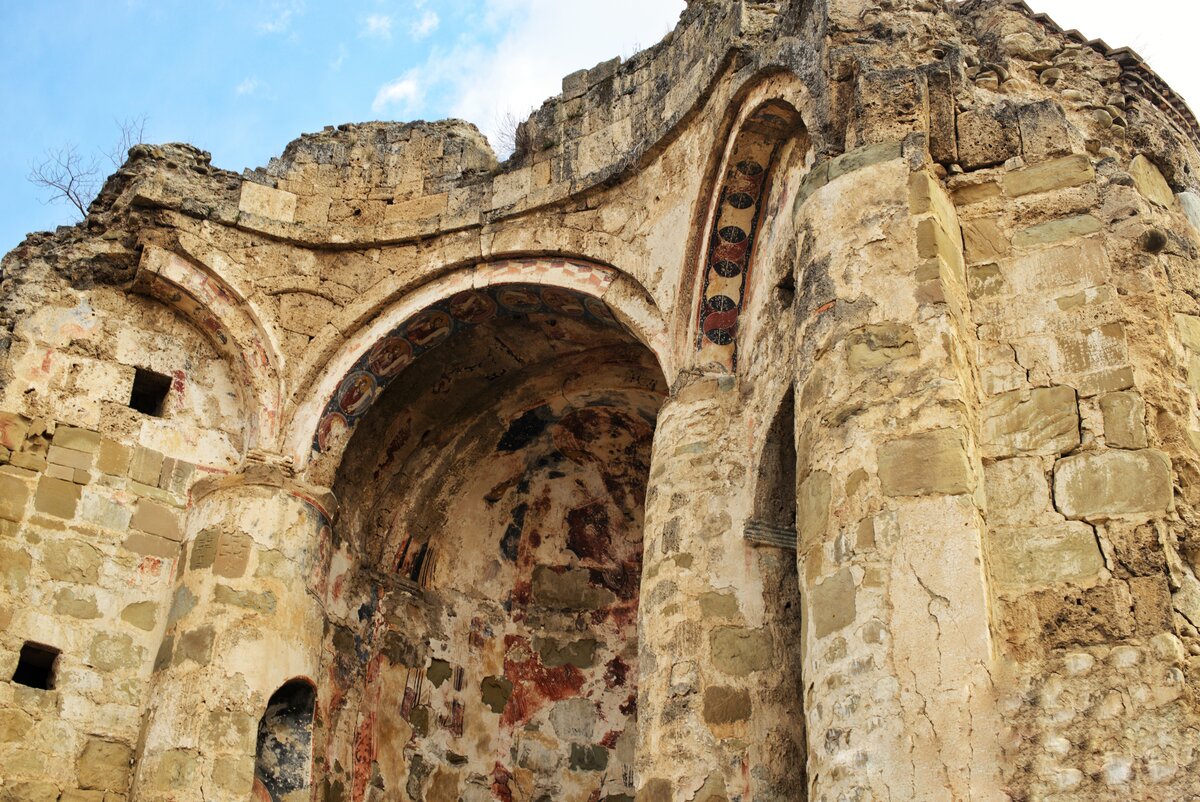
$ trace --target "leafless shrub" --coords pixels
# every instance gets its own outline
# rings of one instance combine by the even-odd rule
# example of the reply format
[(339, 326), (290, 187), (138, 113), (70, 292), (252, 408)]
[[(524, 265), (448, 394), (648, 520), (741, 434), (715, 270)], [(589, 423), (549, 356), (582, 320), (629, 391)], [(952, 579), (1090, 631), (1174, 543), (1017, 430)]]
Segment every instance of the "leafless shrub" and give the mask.
[[(45, 203), (65, 202), (74, 207), (81, 219), (87, 215), (87, 209), (101, 188), (100, 160), (98, 156), (81, 154), (76, 144), (67, 144), (46, 151), (42, 162), (32, 165), (26, 179), (33, 185), (46, 193)], [(119, 137), (111, 149), (103, 153), (116, 169), (123, 164), (130, 148), (142, 143), (148, 118), (144, 115), (117, 122)]]
[(532, 151), (532, 138), (527, 125), (514, 112), (508, 111), (502, 115), (496, 123), (497, 143), (497, 155), (503, 158), (515, 157), (519, 158)]

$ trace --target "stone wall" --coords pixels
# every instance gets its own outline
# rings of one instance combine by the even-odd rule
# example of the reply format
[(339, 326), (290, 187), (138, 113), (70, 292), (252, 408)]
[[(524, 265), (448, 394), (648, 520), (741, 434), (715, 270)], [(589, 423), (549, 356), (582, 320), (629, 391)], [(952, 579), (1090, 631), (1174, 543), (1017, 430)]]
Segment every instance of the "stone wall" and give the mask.
[[(691, 2), (675, 32), (643, 54), (577, 73), (520, 128), (518, 152), (501, 165), (476, 129), (461, 121), (345, 125), (301, 137), (266, 167), (237, 176), (186, 145), (137, 146), (79, 225), (28, 237), (0, 266), (0, 800), (521, 800), (733, 802), (782, 799), (1174, 800), (1197, 795), (1200, 550), (1192, 525), (1200, 499), (1200, 159), (1194, 118), (1138, 57), (1064, 31), (1017, 2)], [(25, 685), (27, 645), (59, 651), (47, 690)], [(311, 721), (276, 695), (289, 687), (314, 691)]]

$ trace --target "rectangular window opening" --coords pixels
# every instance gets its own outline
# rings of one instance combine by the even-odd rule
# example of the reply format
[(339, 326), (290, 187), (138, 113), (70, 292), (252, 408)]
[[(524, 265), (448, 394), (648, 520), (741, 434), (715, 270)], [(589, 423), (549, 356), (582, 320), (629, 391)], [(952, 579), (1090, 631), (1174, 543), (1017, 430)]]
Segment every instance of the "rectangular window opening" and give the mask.
[(21, 649), (16, 670), (12, 677), (12, 682), (36, 689), (49, 690), (54, 687), (54, 671), (60, 651), (51, 647), (29, 642), (25, 642)]
[(162, 417), (165, 406), (165, 402), (172, 385), (171, 377), (141, 368), (136, 368), (129, 406), (133, 409), (144, 414), (155, 417)]

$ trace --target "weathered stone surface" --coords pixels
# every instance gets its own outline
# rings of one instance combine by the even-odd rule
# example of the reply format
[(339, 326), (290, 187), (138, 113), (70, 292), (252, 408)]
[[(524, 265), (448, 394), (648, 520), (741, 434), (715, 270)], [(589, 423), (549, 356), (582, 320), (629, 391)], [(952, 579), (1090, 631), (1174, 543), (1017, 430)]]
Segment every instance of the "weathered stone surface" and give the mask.
[(1139, 154), (1131, 162), (1129, 170), (1140, 193), (1149, 200), (1161, 206), (1169, 208), (1174, 205), (1175, 195), (1159, 168), (1143, 154)]
[(1080, 442), (1080, 422), (1076, 393), (1071, 387), (1056, 387), (1006, 393), (989, 401), (983, 426), (983, 443), (986, 456), (1001, 457), (1064, 454), (1076, 448)]
[(152, 631), (156, 626), (158, 610), (158, 606), (152, 602), (138, 602), (126, 606), (121, 613), (121, 619), (140, 629), (146, 631)]
[(1108, 450), (1082, 454), (1061, 460), (1055, 467), (1054, 496), (1057, 508), (1070, 519), (1098, 519), (1127, 515), (1145, 515), (1165, 512), (1172, 504), (1171, 465), (1165, 455), (1155, 450), (1129, 451), (1115, 451)]
[(101, 554), (93, 545), (75, 540), (50, 542), (44, 549), (43, 567), (51, 578), (56, 580), (90, 585), (97, 583), (103, 559)]
[(906, 325), (886, 323), (868, 326), (852, 333), (847, 339), (847, 357), (852, 368), (858, 370), (869, 370), (879, 368), (899, 359), (918, 356), (919, 352), (912, 328)]
[(1052, 221), (1030, 227), (1016, 233), (1012, 239), (1015, 247), (1032, 247), (1090, 235), (1101, 231), (1103, 227), (1099, 219), (1090, 214), (1086, 214)]
[(97, 789), (124, 793), (127, 789), (130, 769), (133, 753), (131, 748), (124, 744), (92, 737), (85, 746), (79, 761), (78, 769), (79, 785), (85, 789)]
[(1062, 524), (1021, 527), (998, 527), (991, 531), (991, 557), (992, 575), (1002, 588), (1025, 589), (1068, 582), (1083, 583), (1097, 578), (1104, 567), (1104, 561), (1095, 533), (1091, 527), (1084, 523), (1067, 522)]
[(926, 433), (885, 443), (879, 447), (879, 479), (887, 496), (916, 496), (936, 494), (958, 494), (971, 492), (974, 482), (964, 442), (961, 432), (945, 429)]
[(797, 522), (801, 549), (806, 550), (812, 545), (823, 541), (828, 527), (829, 515), (829, 507), (831, 499), (831, 477), (826, 471), (814, 471), (801, 483), (797, 498)]
[(857, 613), (856, 601), (857, 585), (850, 569), (843, 569), (819, 584), (813, 590), (811, 603), (813, 632), (815, 637), (822, 638), (843, 629), (855, 620)]
[(1112, 448), (1144, 449), (1150, 446), (1145, 421), (1145, 405), (1139, 393), (1121, 392), (1101, 396), (1100, 402), (1104, 423), (1105, 443)]
[(74, 517), (81, 494), (81, 487), (71, 482), (44, 476), (39, 481), (35, 499), (35, 509), (39, 512), (65, 519), (69, 519)]
[(1096, 176), (1088, 156), (1074, 155), (1068, 157), (1043, 163), (1021, 170), (1006, 174), (1004, 178), (1004, 188), (1008, 195), (1015, 197), (1077, 186), (1093, 181)]
[(718, 627), (712, 631), (710, 642), (714, 667), (718, 670), (735, 677), (744, 677), (767, 668), (771, 662), (772, 647), (769, 634), (760, 630), (753, 630), (740, 627)]
[(988, 501), (987, 514), (989, 524), (995, 525), (1036, 523), (1052, 511), (1050, 499), (1050, 483), (1041, 458), (1017, 458), (985, 463), (985, 483)]
[(182, 541), (182, 531), (177, 510), (144, 498), (139, 500), (130, 523), (131, 526), (144, 532), (176, 542)]
[(0, 471), (0, 518), (11, 521), (20, 521), (24, 516), (29, 496), (29, 490), (27, 485), (20, 477)]
[(752, 707), (749, 691), (743, 689), (733, 688), (721, 686), (716, 686), (705, 689), (703, 714), (705, 721), (711, 725), (725, 725), (747, 720), (751, 717)]
[(959, 113), (958, 120), (959, 161), (965, 169), (972, 170), (1000, 164), (1020, 154), (1020, 131), (1015, 110), (1006, 106), (993, 106)]

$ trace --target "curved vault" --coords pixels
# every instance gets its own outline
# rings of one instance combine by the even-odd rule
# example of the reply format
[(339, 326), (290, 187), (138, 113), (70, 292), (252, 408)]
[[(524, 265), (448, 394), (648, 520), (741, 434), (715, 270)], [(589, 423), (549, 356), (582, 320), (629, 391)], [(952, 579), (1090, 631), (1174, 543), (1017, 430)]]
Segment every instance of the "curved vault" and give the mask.
[(641, 569), (642, 519), (655, 418), (667, 388), (652, 353), (616, 323), (599, 300), (561, 289), (508, 284), (474, 297), (473, 325), (449, 327), (437, 347), (414, 359), (362, 417), (344, 454), (335, 489), (342, 502), (338, 547), (348, 567), (331, 581), (331, 607), (350, 613), (330, 634), (325, 749), (331, 783), (342, 782), (349, 800), (367, 799), (370, 786), (430, 794), (424, 798), (471, 798), (471, 787), (493, 794), (572, 801), (632, 797), (637, 687), (637, 611)]

